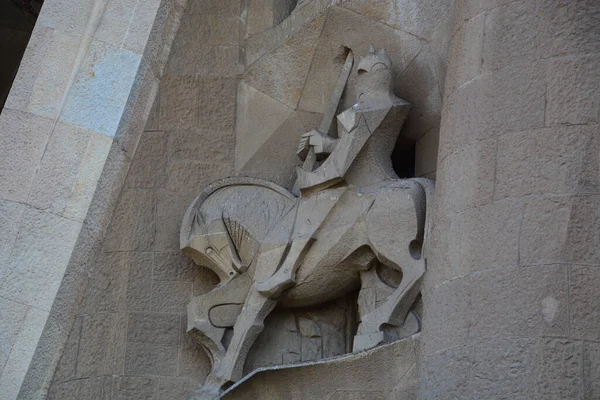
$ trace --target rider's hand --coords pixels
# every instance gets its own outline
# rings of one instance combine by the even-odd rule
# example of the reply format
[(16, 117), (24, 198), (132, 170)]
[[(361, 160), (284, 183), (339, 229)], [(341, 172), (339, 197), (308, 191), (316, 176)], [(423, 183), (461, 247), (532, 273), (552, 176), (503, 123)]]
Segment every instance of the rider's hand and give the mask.
[(312, 146), (316, 155), (328, 154), (331, 153), (335, 143), (335, 139), (331, 138), (327, 135), (321, 133), (315, 129), (302, 135), (298, 148), (297, 153), (300, 159), (304, 160), (309, 150)]

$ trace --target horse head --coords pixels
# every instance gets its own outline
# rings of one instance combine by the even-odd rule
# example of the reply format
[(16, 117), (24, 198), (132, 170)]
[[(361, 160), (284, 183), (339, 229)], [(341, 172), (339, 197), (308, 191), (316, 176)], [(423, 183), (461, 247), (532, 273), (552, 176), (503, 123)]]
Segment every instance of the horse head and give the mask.
[(288, 215), (296, 204), (296, 198), (285, 189), (269, 182), (251, 178), (230, 178), (210, 184), (192, 203), (184, 217), (180, 234), (180, 246), (183, 252), (198, 264), (208, 267), (216, 273), (222, 281), (227, 281), (246, 271), (255, 259), (261, 245), (274, 239), (281, 239), (282, 234), (289, 237), (289, 227), (279, 224), (284, 216)]

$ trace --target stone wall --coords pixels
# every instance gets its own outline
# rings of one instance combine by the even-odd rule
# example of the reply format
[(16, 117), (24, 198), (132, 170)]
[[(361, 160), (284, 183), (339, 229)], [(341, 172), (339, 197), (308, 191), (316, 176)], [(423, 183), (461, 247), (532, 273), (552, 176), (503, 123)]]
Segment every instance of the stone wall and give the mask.
[(437, 177), (435, 215), (428, 272), (425, 279), (420, 398), (525, 399), (591, 399), (600, 396), (599, 288), (600, 276), (600, 133), (598, 124), (600, 116), (600, 4), (596, 1), (462, 1), (457, 1), (445, 93)]
[[(264, 29), (250, 30), (245, 16), (253, 15), (252, 1), (188, 0), (160, 87), (121, 192), (100, 254), (94, 258), (82, 309), (73, 326), (50, 392), (52, 400), (74, 397), (186, 399), (203, 381), (211, 366), (201, 348), (186, 334), (186, 306), (192, 296), (209, 291), (217, 282), (216, 275), (184, 258), (179, 251), (179, 229), (184, 211), (205, 185), (219, 178), (240, 173), (269, 178), (288, 185), (281, 173), (290, 169), (296, 161), (295, 151), (298, 135), (317, 126), (337, 75), (328, 43), (345, 44), (343, 25), (361, 27), (368, 35), (355, 34), (347, 44), (355, 46), (357, 56), (366, 50), (371, 42), (386, 47), (397, 63), (397, 92), (414, 104), (407, 132), (417, 143), (417, 174), (430, 176), (435, 172), (438, 130), (445, 71), (445, 31), (449, 1), (434, 1), (422, 10), (423, 27), (394, 12), (390, 2), (354, 1), (339, 7), (320, 0), (305, 1), (279, 26), (263, 20)], [(354, 320), (356, 298), (350, 297), (317, 309), (273, 312), (249, 357), (246, 372), (264, 366), (316, 360), (348, 352), (352, 335), (348, 320)], [(303, 107), (293, 85), (303, 87), (305, 81), (313, 85), (306, 93)], [(277, 92), (282, 84), (290, 90)], [(311, 67), (314, 55), (319, 63)], [(312, 82), (323, 82), (322, 88)]]

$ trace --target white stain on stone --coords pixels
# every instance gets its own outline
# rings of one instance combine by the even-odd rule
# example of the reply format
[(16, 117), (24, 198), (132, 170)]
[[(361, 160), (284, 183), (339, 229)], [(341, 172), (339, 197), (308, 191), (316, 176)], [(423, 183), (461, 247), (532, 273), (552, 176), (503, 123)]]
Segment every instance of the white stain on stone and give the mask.
[(542, 311), (545, 322), (552, 323), (556, 315), (558, 307), (558, 301), (554, 297), (548, 296), (542, 300)]

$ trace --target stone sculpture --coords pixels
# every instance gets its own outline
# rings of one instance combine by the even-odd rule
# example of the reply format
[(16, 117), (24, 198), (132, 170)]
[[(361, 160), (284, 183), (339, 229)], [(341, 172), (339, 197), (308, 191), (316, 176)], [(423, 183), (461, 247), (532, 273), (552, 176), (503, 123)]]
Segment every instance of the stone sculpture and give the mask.
[[(350, 53), (332, 102), (331, 118), (326, 111), (321, 127), (304, 135), (297, 154), (306, 162), (297, 172), (298, 196), (270, 182), (246, 177), (225, 179), (209, 185), (192, 204), (184, 217), (180, 238), (182, 251), (201, 265), (211, 268), (222, 281), (211, 293), (194, 298), (188, 306), (188, 330), (206, 350), (212, 361), (212, 371), (198, 394), (200, 399), (214, 399), (228, 386), (242, 378), (244, 362), (251, 346), (263, 328), (263, 321), (275, 307), (301, 307), (323, 303), (362, 287), (361, 277), (373, 277), (360, 271), (374, 270), (379, 263), (402, 273), (398, 285), (383, 304), (368, 306), (369, 312), (361, 316), (353, 351), (363, 350), (385, 342), (385, 327), (402, 326), (418, 293), (425, 268), (424, 254), (427, 232), (427, 211), (433, 190), (432, 182), (424, 179), (400, 180), (392, 169), (390, 156), (410, 105), (394, 95), (391, 89), (392, 78), (391, 61), (384, 50), (377, 52), (372, 48), (367, 56), (361, 57), (357, 67), (357, 103), (337, 116), (338, 139), (326, 135), (354, 57)], [(224, 338), (226, 329), (234, 327), (229, 344)], [(313, 171), (313, 163), (320, 158), (324, 161)]]

